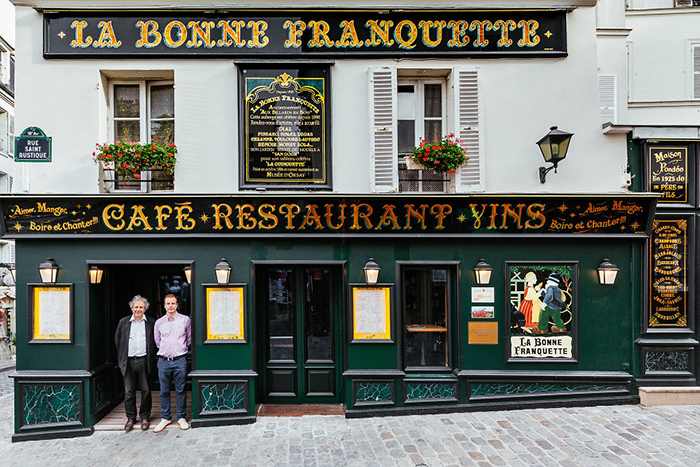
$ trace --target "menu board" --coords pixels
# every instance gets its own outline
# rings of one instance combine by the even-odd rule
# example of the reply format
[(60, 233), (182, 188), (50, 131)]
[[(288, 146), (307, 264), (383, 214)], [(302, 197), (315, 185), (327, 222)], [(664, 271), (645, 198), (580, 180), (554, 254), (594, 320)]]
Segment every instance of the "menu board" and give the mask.
[(29, 343), (49, 342), (54, 343), (71, 343), (72, 337), (71, 333), (73, 312), (72, 285), (38, 285), (30, 284), (30, 302), (29, 310), (30, 318)]
[(205, 285), (206, 303), (206, 339), (205, 343), (245, 341), (245, 286), (226, 287)]
[(663, 194), (657, 202), (661, 203), (688, 203), (688, 176), (689, 172), (688, 167), (688, 146), (651, 145), (647, 147), (648, 191)]
[(391, 337), (391, 287), (385, 286), (353, 286), (352, 293), (353, 335), (353, 343), (364, 341), (381, 342), (392, 342)]
[(687, 278), (688, 242), (688, 219), (654, 219), (650, 245), (650, 290), (649, 327), (686, 327), (688, 314), (688, 282)]
[(244, 186), (275, 185), (286, 187), (315, 185), (329, 186), (329, 177), (326, 124), (328, 73), (327, 69), (246, 69), (242, 71), (244, 92), (243, 120)]

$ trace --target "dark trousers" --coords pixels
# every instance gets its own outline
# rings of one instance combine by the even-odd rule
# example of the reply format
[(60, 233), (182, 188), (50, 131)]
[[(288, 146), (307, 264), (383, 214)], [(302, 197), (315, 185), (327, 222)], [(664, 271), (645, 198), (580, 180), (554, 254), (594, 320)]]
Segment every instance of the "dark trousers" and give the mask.
[(136, 410), (136, 400), (135, 393), (138, 388), (141, 392), (141, 401), (139, 413), (141, 419), (146, 420), (150, 419), (152, 404), (151, 389), (147, 369), (147, 357), (132, 357), (128, 358), (127, 369), (124, 378), (125, 400), (125, 409), (127, 420), (136, 420), (137, 413)]
[(172, 416), (170, 409), (170, 400), (171, 382), (173, 383), (176, 394), (177, 419), (186, 418), (186, 396), (187, 360), (184, 355), (171, 361), (161, 357), (158, 359), (158, 370), (160, 385), (160, 399), (162, 419), (171, 420)]

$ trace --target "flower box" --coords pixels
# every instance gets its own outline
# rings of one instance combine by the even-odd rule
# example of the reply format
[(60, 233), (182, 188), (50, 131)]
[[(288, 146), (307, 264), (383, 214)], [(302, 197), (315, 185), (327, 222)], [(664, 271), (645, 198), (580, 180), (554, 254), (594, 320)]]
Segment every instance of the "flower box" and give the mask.
[(427, 170), (431, 170), (438, 174), (450, 174), (455, 172), (469, 160), (465, 153), (465, 150), (459, 145), (460, 140), (454, 138), (454, 134), (450, 133), (441, 139), (436, 138), (432, 141), (422, 140), (419, 146), (413, 148), (411, 155), (405, 158), (407, 162), (407, 169), (409, 161), (419, 166), (420, 169)]

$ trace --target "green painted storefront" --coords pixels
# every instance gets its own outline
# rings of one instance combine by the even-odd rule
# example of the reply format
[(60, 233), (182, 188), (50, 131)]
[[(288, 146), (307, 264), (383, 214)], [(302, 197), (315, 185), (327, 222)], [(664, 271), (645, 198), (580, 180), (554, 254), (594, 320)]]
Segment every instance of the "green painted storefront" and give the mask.
[[(15, 374), (15, 440), (91, 434), (93, 425), (121, 401), (122, 382), (116, 364), (113, 336), (117, 320), (129, 313), (128, 299), (140, 293), (153, 302), (147, 316), (156, 318), (165, 288), (176, 286), (181, 290), (182, 310), (193, 318), (190, 379), (193, 401), (192, 426), (255, 422), (256, 403), (341, 403), (348, 417), (571, 405), (637, 402), (635, 379), (642, 375), (640, 350), (634, 341), (641, 335), (644, 300), (644, 261), (655, 200), (654, 196), (505, 196), (495, 197), (434, 197), (453, 211), (444, 217), (407, 214), (408, 197), (322, 197), (336, 216), (316, 222), (308, 214), (309, 199), (300, 198), (303, 213), (285, 228), (286, 216), (278, 216), (280, 231), (241, 231), (251, 217), (234, 217), (229, 230), (222, 216), (220, 230), (192, 233), (177, 231), (176, 215), (159, 225), (145, 208), (147, 223), (129, 225), (128, 215), (109, 216), (109, 205), (143, 206), (142, 198), (124, 197), (7, 197), (2, 199), (5, 237), (16, 239), (17, 275), (17, 370)], [(544, 269), (560, 265), (572, 271), (572, 319), (566, 330), (573, 343), (568, 358), (513, 358), (511, 347), (514, 321), (509, 305), (515, 264)], [(41, 286), (37, 266), (50, 257), (59, 265), (58, 285), (72, 286), (70, 342), (30, 340), (34, 306), (30, 292)], [(364, 285), (363, 267), (371, 257), (381, 266), (379, 283), (391, 291), (390, 315), (391, 339), (362, 341), (354, 337), (352, 288)], [(230, 283), (244, 290), (243, 339), (218, 342), (207, 337), (206, 288), (216, 284), (214, 267), (224, 256), (232, 267)], [(412, 290), (404, 282), (430, 276), (428, 290), (444, 304), (441, 337), (411, 334), (407, 316)], [(641, 205), (635, 216), (582, 231), (554, 229), (553, 218), (565, 212), (582, 216), (586, 203), (600, 206)], [(489, 224), (485, 213), (479, 229), (474, 226), (478, 216), (459, 218), (470, 205), (527, 204), (536, 199), (547, 222), (530, 233), (512, 216), (499, 212)], [(328, 231), (328, 225), (338, 226), (337, 208), (361, 203), (376, 207), (370, 228)], [(491, 301), (476, 300), (474, 267), (481, 257), (493, 267)], [(65, 221), (59, 214), (15, 210), (41, 203), (53, 206), (78, 204), (101, 210), (96, 216), (67, 211)], [(597, 270), (603, 258), (610, 258), (620, 269), (615, 285), (600, 285)], [(195, 202), (190, 217), (201, 223), (198, 209), (241, 201), (234, 197), (209, 197)], [(36, 231), (37, 224), (79, 226), (75, 232)], [(101, 284), (89, 284), (88, 268), (98, 266), (105, 271)], [(285, 198), (266, 197), (250, 203), (280, 206)], [(183, 267), (193, 267), (191, 284), (184, 283)], [(177, 205), (178, 197), (159, 197), (157, 202)], [(388, 199), (393, 203), (398, 224), (387, 213)], [(472, 314), (483, 305), (486, 315)], [(626, 227), (613, 233), (607, 226)], [(352, 222), (352, 211), (348, 211), (345, 222)], [(471, 227), (459, 231), (465, 220)]]

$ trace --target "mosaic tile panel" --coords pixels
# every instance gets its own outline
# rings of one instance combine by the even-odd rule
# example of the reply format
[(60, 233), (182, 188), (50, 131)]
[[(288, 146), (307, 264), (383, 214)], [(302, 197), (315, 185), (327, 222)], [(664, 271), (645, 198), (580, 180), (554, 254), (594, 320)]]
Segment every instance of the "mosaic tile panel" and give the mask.
[(363, 382), (356, 385), (355, 393), (357, 402), (383, 402), (385, 401), (392, 402), (392, 386), (390, 382)]
[(23, 385), (23, 397), (24, 403), (23, 412), (25, 425), (38, 425), (81, 421), (81, 393), (79, 384), (48, 384), (46, 385)]
[(471, 392), (472, 396), (500, 395), (516, 395), (527, 394), (550, 393), (560, 392), (563, 393), (586, 392), (595, 392), (616, 389), (627, 389), (622, 385), (600, 385), (584, 384), (580, 385), (542, 384), (538, 383), (520, 384), (496, 384), (478, 383), (471, 385)]
[(206, 383), (201, 386), (202, 412), (215, 411), (229, 411), (245, 408), (245, 385), (241, 383)]
[(646, 372), (667, 371), (681, 371), (690, 372), (690, 356), (689, 351), (647, 351), (645, 355), (645, 364)]
[(452, 399), (456, 397), (454, 383), (408, 383), (406, 386), (406, 390), (407, 400), (419, 400), (442, 399)]

